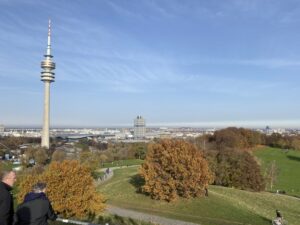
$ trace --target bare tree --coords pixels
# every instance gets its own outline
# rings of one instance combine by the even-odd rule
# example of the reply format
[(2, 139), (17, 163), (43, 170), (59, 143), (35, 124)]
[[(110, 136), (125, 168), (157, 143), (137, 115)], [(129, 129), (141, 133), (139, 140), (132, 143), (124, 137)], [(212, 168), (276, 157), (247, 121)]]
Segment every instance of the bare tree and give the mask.
[(279, 171), (275, 160), (274, 160), (267, 166), (266, 171), (266, 179), (269, 185), (271, 192), (273, 189), (273, 187), (275, 183), (277, 180), (277, 178)]

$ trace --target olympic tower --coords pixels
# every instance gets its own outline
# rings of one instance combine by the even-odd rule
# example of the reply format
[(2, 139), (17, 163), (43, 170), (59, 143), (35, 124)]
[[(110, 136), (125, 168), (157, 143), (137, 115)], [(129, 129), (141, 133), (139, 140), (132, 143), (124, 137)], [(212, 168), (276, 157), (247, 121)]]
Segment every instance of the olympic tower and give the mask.
[(41, 146), (49, 149), (50, 145), (49, 136), (50, 112), (50, 83), (54, 82), (55, 77), (55, 73), (53, 71), (55, 68), (55, 63), (51, 61), (53, 57), (51, 54), (51, 20), (49, 20), (48, 35), (48, 41), (46, 55), (44, 55), (45, 59), (41, 62), (41, 68), (43, 69), (41, 73), (41, 79), (44, 83), (44, 107), (43, 126), (41, 142)]

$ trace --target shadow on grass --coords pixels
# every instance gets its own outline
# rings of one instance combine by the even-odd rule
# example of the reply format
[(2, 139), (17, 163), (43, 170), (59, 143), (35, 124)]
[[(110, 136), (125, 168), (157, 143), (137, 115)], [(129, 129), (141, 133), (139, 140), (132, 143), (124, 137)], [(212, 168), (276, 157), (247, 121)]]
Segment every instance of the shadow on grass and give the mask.
[(296, 156), (294, 156), (288, 155), (287, 158), (290, 158), (288, 159), (296, 161), (300, 162), (300, 157)]
[(259, 216), (262, 220), (266, 222), (266, 224), (272, 224), (272, 220), (269, 219), (263, 216)]
[(142, 193), (141, 190), (142, 186), (146, 183), (145, 182), (141, 175), (137, 174), (133, 176), (132, 176), (129, 181), (129, 183), (133, 185), (136, 189), (136, 193)]

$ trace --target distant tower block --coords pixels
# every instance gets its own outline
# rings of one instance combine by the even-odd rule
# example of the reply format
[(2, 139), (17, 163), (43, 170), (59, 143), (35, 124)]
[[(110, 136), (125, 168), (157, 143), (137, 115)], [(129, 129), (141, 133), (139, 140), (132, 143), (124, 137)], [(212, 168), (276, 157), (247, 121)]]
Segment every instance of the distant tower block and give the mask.
[(3, 132), (4, 134), (5, 129), (4, 125), (1, 125), (0, 123), (0, 136)]
[(145, 138), (145, 130), (146, 132), (145, 119), (141, 117), (143, 116), (137, 116), (137, 117), (134, 121), (134, 138), (137, 139), (141, 139)]
[(45, 58), (41, 63), (41, 67), (43, 70), (41, 73), (41, 79), (44, 83), (44, 109), (43, 126), (42, 135), (41, 146), (44, 147), (48, 148), (50, 147), (49, 140), (49, 134), (50, 114), (50, 83), (54, 81), (55, 77), (55, 73), (53, 71), (55, 68), (55, 64), (52, 60), (51, 49), (51, 20), (49, 20), (48, 35), (48, 40), (47, 49), (46, 53)]

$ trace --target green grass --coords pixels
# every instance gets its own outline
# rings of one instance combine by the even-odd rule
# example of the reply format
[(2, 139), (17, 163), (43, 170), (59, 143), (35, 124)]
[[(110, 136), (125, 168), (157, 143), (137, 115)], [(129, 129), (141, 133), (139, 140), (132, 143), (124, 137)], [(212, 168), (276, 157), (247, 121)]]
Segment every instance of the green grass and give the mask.
[(254, 153), (259, 160), (262, 166), (263, 171), (265, 170), (266, 166), (270, 164), (271, 162), (275, 160), (275, 163), (278, 168), (278, 173), (277, 180), (272, 190), (268, 191), (285, 190), (286, 194), (300, 197), (300, 151), (290, 150), (287, 151), (285, 150), (274, 148), (267, 147), (256, 150)]
[(168, 203), (164, 201), (159, 201), (153, 200), (142, 194), (137, 193), (133, 178), (137, 173), (138, 168), (132, 167), (115, 170), (114, 177), (106, 183), (100, 186), (99, 189), (108, 199), (108, 204), (162, 216), (170, 218), (199, 223), (203, 225), (228, 225), (241, 224), (264, 225), (269, 225), (275, 213), (275, 209), (280, 209), (284, 217), (288, 220), (289, 224), (299, 224), (300, 218), (300, 200), (292, 197), (283, 195), (278, 195), (266, 192), (258, 193), (244, 191), (216, 186), (210, 186), (209, 191), (209, 197), (203, 197), (189, 200), (181, 199), (173, 203)]
[(98, 224), (104, 224), (121, 225), (156, 225), (154, 224), (149, 222), (139, 221), (141, 220), (136, 220), (131, 218), (123, 217), (116, 215), (101, 215), (95, 222)]
[(4, 170), (8, 170), (9, 171), (10, 169), (11, 171), (14, 166), (10, 161), (2, 161), (1, 159), (0, 164), (0, 170), (3, 169)]
[(102, 167), (104, 168), (117, 167), (126, 166), (124, 167), (135, 165), (141, 165), (144, 161), (145, 160), (135, 159), (129, 159), (125, 160), (121, 160), (108, 163), (104, 163)]
[[(103, 215), (102, 215), (92, 221), (89, 222), (92, 222), (94, 224), (101, 224), (122, 225), (155, 225), (155, 224), (148, 222), (141, 221), (139, 220), (135, 220), (131, 218), (123, 217), (116, 215), (105, 214)], [(76, 225), (76, 223), (69, 222), (67, 223), (59, 221), (49, 221), (49, 225)], [(79, 221), (78, 219), (77, 221)]]

